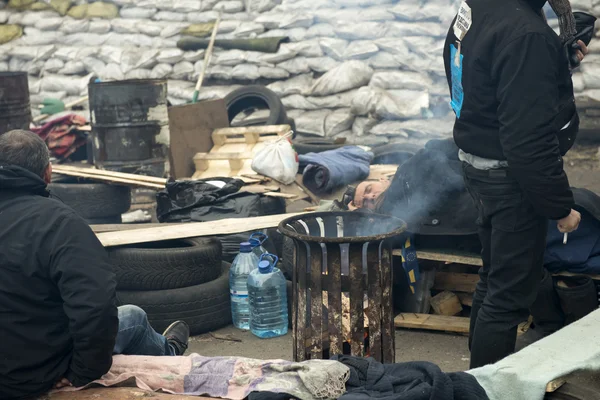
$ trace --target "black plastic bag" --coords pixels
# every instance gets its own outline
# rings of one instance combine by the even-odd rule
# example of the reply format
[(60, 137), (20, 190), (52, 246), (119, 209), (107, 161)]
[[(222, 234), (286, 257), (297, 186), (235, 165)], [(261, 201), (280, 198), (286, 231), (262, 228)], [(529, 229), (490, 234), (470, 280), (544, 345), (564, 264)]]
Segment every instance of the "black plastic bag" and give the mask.
[[(238, 192), (244, 184), (241, 180), (229, 178), (213, 178), (204, 180), (167, 182), (166, 189), (157, 194), (157, 217), (160, 222), (197, 222), (214, 221), (229, 218), (239, 218), (254, 217), (262, 215), (260, 196), (256, 194), (245, 192)], [(225, 182), (224, 186), (220, 188), (210, 183), (216, 181)]]

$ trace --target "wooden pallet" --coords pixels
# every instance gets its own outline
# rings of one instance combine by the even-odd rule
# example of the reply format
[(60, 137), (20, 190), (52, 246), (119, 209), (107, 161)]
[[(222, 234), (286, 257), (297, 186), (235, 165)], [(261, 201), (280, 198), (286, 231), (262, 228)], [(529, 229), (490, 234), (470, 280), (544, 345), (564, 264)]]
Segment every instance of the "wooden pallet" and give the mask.
[(259, 126), (215, 129), (212, 134), (213, 148), (207, 153), (198, 153), (194, 158), (196, 172), (192, 179), (199, 179), (219, 177), (232, 177), (238, 175), (256, 174), (251, 167), (252, 159), (256, 153), (263, 149), (266, 142), (276, 139), (289, 133), (291, 129), (289, 125), (274, 125), (270, 126)]

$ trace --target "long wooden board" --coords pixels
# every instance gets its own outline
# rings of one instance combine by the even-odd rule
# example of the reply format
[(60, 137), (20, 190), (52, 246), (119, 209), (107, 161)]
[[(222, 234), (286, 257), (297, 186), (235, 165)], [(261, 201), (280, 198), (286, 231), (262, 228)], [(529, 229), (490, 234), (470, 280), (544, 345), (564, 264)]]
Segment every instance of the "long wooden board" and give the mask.
[(62, 168), (57, 166), (52, 168), (54, 173), (65, 175), (86, 178), (97, 181), (102, 182), (138, 187), (148, 188), (157, 190), (164, 189), (167, 181), (166, 179), (161, 179), (160, 183), (147, 181), (146, 178), (139, 175), (122, 173), (110, 171), (105, 171), (99, 174), (96, 169), (86, 168), (79, 168), (75, 167), (67, 168)]
[(394, 323), (396, 328), (421, 329), (440, 331), (453, 332), (464, 334), (469, 334), (469, 318), (463, 317), (453, 317), (437, 315), (406, 313), (402, 313), (395, 318)]
[(251, 230), (277, 227), (282, 220), (299, 214), (292, 213), (269, 216), (249, 218), (234, 218), (208, 222), (188, 223), (171, 226), (164, 226), (142, 229), (136, 229), (127, 231), (99, 233), (97, 236), (100, 241), (105, 247), (109, 247), (132, 244), (187, 238), (193, 237), (221, 235), (246, 232)]
[(436, 272), (434, 285), (433, 287), (435, 290), (456, 292), (473, 293), (480, 278), (478, 274), (451, 273), (445, 272)]
[(53, 171), (57, 173), (64, 173), (69, 171), (90, 174), (99, 176), (114, 177), (125, 179), (140, 181), (158, 184), (163, 186), (167, 183), (167, 179), (163, 178), (135, 174), (125, 173), (115, 171), (103, 170), (92, 168), (86, 168), (67, 165), (53, 165)]

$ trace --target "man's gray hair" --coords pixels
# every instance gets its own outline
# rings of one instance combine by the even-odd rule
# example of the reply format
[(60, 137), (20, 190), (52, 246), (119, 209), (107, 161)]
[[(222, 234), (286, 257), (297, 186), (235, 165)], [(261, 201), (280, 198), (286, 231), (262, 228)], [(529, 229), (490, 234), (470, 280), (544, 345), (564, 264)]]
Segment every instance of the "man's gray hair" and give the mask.
[(25, 169), (43, 178), (46, 170), (50, 162), (49, 151), (47, 145), (39, 136), (32, 132), (24, 130), (13, 130), (0, 135), (0, 164), (7, 164), (17, 166)]

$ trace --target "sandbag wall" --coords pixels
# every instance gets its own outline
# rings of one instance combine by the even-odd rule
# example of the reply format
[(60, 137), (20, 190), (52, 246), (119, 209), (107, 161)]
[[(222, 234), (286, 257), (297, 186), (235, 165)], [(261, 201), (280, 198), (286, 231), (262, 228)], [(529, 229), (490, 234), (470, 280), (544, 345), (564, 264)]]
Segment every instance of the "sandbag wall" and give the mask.
[[(346, 137), (351, 143), (371, 145), (408, 141), (420, 143), (435, 137), (445, 137), (450, 134), (453, 118), (448, 105), (448, 91), (441, 54), (447, 29), (458, 8), (459, 0), (117, 0), (106, 2), (51, 0), (54, 10), (44, 3), (31, 0), (11, 0), (0, 12), (0, 44), (0, 70), (27, 70), (30, 75), (31, 102), (35, 105), (47, 97), (59, 98), (67, 102), (86, 94), (89, 74), (94, 74), (105, 80), (140, 78), (168, 78), (169, 101), (177, 105), (192, 98), (194, 83), (202, 69), (204, 51), (182, 51), (176, 47), (184, 32), (200, 32), (221, 12), (223, 20), (219, 29), (219, 38), (254, 38), (288, 36), (291, 43), (282, 44), (277, 53), (216, 49), (200, 99), (221, 98), (238, 86), (253, 83), (266, 84), (281, 97), (301, 136)], [(579, 97), (587, 99), (582, 114), (584, 127), (600, 114), (600, 55), (592, 54), (574, 78)], [(572, 0), (575, 9), (600, 14), (600, 0)], [(549, 21), (556, 27), (556, 18)]]

